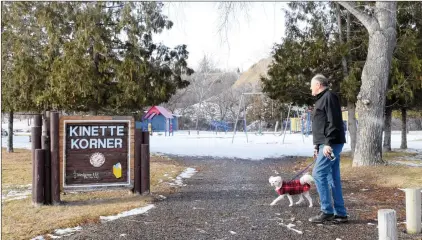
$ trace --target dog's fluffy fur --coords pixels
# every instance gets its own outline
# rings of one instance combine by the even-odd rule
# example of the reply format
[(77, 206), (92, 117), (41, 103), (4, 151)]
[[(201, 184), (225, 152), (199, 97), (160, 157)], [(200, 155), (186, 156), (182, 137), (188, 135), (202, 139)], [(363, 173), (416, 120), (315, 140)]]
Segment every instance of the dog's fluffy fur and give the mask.
[[(282, 187), (283, 179), (279, 176), (270, 176), (269, 181), (270, 185), (274, 187), (276, 191)], [(301, 204), (304, 200), (303, 196), (304, 197), (306, 197), (309, 202), (309, 207), (313, 207), (312, 199), (309, 193), (309, 191), (306, 191), (300, 194), (300, 198), (296, 203), (296, 205)], [(311, 185), (311, 182), (314, 182), (314, 178), (308, 173), (305, 173), (300, 179), (300, 184), (302, 185), (307, 184)], [(286, 194), (288, 198), (290, 202), (289, 208), (293, 206), (293, 200), (291, 195), (287, 193), (277, 197), (270, 205), (274, 205), (281, 200), (285, 198), (284, 197)]]

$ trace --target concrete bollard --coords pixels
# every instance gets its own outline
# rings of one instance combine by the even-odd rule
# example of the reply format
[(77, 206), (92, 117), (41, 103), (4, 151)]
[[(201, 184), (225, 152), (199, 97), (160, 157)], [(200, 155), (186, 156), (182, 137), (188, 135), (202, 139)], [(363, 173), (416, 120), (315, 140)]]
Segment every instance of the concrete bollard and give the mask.
[(402, 190), (405, 192), (406, 200), (406, 223), (407, 233), (410, 234), (416, 234), (421, 233), (421, 189), (416, 189), (418, 188), (412, 189), (408, 188)]
[(398, 240), (397, 227), (396, 211), (392, 209), (382, 209), (378, 210), (378, 224), (379, 240)]

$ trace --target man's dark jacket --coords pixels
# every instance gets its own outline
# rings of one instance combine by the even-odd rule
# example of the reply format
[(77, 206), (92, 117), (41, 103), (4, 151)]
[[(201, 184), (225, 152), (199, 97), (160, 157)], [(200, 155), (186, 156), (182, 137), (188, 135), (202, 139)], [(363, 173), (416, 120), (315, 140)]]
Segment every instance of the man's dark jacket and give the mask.
[(346, 142), (340, 102), (338, 96), (327, 89), (320, 93), (316, 97), (317, 99), (315, 103), (313, 114), (312, 126), (313, 140), (314, 145), (318, 145), (322, 144), (330, 146), (334, 144), (341, 144)]

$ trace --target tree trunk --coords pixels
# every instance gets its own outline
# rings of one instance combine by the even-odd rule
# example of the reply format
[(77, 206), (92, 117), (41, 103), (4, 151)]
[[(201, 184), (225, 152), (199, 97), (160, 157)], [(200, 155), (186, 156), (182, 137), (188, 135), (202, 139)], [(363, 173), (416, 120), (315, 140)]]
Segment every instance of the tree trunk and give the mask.
[(196, 125), (197, 135), (199, 135), (199, 131), (198, 127), (199, 123), (199, 113), (201, 108), (201, 104), (199, 104), (199, 107), (197, 111), (196, 121)]
[(383, 164), (382, 155), (382, 137), (384, 120), (385, 97), (391, 64), (392, 55), (396, 44), (396, 20), (397, 2), (375, 2), (375, 13), (373, 17), (356, 8), (356, 4), (349, 2), (338, 2), (342, 5), (359, 19), (367, 29), (369, 34), (369, 42), (367, 59), (362, 72), (362, 84), (357, 99), (357, 109), (359, 120), (358, 136), (353, 162), (353, 166), (365, 166)]
[(418, 131), (422, 130), (422, 120), (420, 119), (415, 119), (415, 125), (416, 129), (414, 129)]
[(402, 129), (401, 140), (401, 144), (400, 148), (403, 149), (407, 149), (407, 112), (406, 108), (402, 108), (401, 110), (402, 120)]
[[(348, 99), (347, 103), (348, 113), (348, 128), (350, 135), (351, 153), (353, 157), (356, 145), (357, 130), (355, 112), (356, 114), (356, 107), (354, 102), (353, 102)], [(341, 13), (339, 4), (337, 2), (336, 6), (337, 12), (337, 18), (339, 38), (339, 41), (342, 45), (343, 43), (342, 25), (341, 18)], [(348, 64), (347, 60), (345, 56), (343, 56), (342, 58), (342, 62), (343, 76), (345, 80), (348, 76)], [(346, 32), (346, 41), (349, 42), (350, 40), (350, 15), (348, 11), (347, 13)]]
[(9, 115), (8, 126), (8, 137), (7, 152), (11, 153), (11, 152), (15, 151), (13, 149), (13, 125), (14, 115), (13, 111), (10, 111)]
[(351, 152), (353, 156), (356, 148), (357, 134), (357, 127), (355, 114), (356, 112), (356, 108), (355, 103), (348, 101), (347, 105), (348, 111), (348, 128), (350, 136)]
[[(340, 44), (343, 44), (343, 36), (342, 32), (341, 15), (340, 6), (337, 2), (336, 6), (337, 10), (337, 18), (338, 26), (339, 40)], [(343, 76), (345, 78), (347, 78), (348, 74), (348, 69), (346, 57), (343, 54), (342, 58)], [(349, 26), (347, 29), (348, 30), (350, 30)], [(349, 22), (348, 22), (347, 25), (351, 23)], [(349, 34), (351, 33), (347, 33)], [(346, 35), (348, 36), (350, 35)], [(349, 40), (348, 38), (347, 40)]]
[(392, 107), (386, 107), (385, 111), (384, 128), (384, 135), (383, 150), (386, 152), (391, 151), (391, 129), (392, 111)]

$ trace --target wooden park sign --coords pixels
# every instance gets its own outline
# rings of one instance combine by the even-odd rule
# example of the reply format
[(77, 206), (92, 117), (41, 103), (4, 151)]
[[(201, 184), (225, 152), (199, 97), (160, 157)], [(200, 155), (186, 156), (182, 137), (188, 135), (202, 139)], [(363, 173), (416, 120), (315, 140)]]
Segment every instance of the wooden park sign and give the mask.
[(92, 117), (70, 116), (64, 116), (60, 118), (60, 151), (62, 158), (61, 164), (62, 168), (62, 185), (63, 189), (91, 188), (120, 186), (121, 187), (133, 187), (133, 164), (134, 122), (132, 117), (116, 117), (98, 116)]

